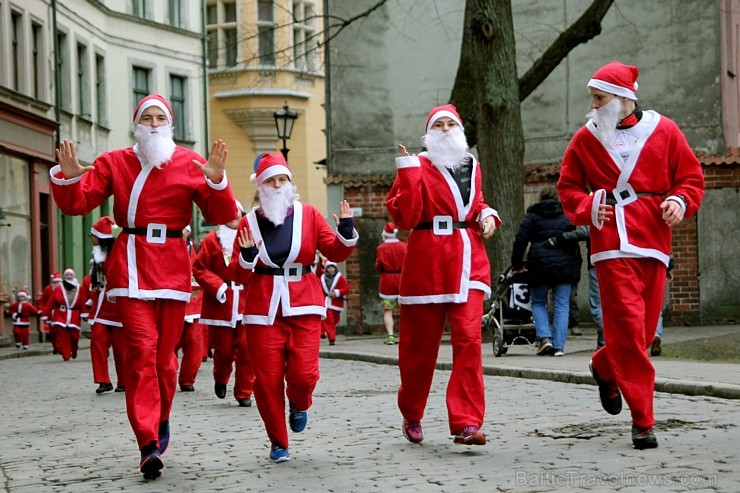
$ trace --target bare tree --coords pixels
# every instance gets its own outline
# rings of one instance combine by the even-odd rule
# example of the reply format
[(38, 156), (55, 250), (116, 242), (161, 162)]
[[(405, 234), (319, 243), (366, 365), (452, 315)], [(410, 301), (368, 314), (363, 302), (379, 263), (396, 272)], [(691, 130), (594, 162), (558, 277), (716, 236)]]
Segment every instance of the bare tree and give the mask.
[(572, 49), (601, 33), (601, 21), (615, 0), (595, 0), (579, 19), (563, 32), (522, 77), (518, 80), (511, 0), (467, 0), (461, 53), (455, 82), (450, 100), (466, 118), (465, 129), (470, 145), (477, 145), (479, 158), (485, 169), (483, 185), (484, 196), (497, 208), (506, 227), (500, 229), (494, 236), (494, 241), (487, 243), (493, 279), (506, 268), (517, 227), (524, 208), (523, 177), (524, 142), (520, 108), (520, 103), (553, 71)]

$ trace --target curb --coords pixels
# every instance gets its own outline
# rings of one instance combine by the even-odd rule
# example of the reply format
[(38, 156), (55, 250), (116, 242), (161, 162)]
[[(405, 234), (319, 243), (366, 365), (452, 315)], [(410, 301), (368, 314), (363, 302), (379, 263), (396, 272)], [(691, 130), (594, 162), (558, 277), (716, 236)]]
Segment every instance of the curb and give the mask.
[[(740, 385), (714, 383), (710, 384), (695, 381), (658, 378), (655, 382), (655, 392), (696, 396), (705, 396), (726, 399), (740, 399)], [(505, 368), (483, 365), (483, 375), (553, 381), (563, 383), (592, 385), (597, 386), (591, 374), (584, 372), (574, 372), (554, 370), (509, 367)], [(398, 366), (398, 358), (394, 357), (371, 354), (334, 351), (320, 351), (320, 358), (361, 361), (371, 363)], [(451, 371), (452, 363), (442, 362), (435, 365), (437, 370)]]

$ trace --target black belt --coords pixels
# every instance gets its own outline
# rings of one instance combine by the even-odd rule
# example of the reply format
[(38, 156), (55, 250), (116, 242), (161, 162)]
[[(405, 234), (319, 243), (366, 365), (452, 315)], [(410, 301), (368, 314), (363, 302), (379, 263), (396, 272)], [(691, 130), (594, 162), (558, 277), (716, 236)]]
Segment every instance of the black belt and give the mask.
[[(254, 266), (254, 273), (267, 275), (280, 276), (284, 276), (286, 270), (290, 270), (296, 269), (293, 271), (288, 273), (288, 275), (296, 275), (298, 269), (297, 267), (277, 268)], [(300, 271), (302, 275), (308, 274), (311, 270), (311, 266), (302, 266)]]
[[(617, 203), (616, 199), (613, 193), (611, 192), (607, 192), (606, 195), (606, 204), (611, 205), (616, 205)], [(662, 198), (662, 194), (655, 193), (649, 192), (637, 192), (633, 193), (638, 197), (643, 196), (661, 196)]]
[[(423, 222), (416, 225), (413, 229), (416, 230), (430, 230), (434, 229), (434, 222)], [(453, 221), (450, 229), (463, 229), (470, 228), (470, 224), (467, 222)], [(440, 222), (440, 225), (446, 225), (446, 222)]]
[[(122, 231), (129, 234), (147, 236), (148, 232), (148, 228), (131, 228), (123, 227)], [(182, 230), (172, 230), (168, 229), (166, 232), (166, 237), (171, 238), (182, 238), (183, 236)]]

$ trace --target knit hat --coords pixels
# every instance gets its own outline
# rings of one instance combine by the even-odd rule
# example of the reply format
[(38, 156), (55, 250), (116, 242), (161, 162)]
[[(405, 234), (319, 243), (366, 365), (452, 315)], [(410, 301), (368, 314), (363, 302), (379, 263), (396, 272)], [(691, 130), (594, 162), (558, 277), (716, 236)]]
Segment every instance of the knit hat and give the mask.
[(133, 119), (134, 124), (138, 124), (143, 112), (148, 108), (152, 106), (155, 106), (163, 110), (167, 117), (170, 126), (173, 125), (174, 118), (173, 113), (168, 103), (161, 95), (155, 94), (150, 94), (142, 99), (138, 104), (134, 112)]
[(457, 111), (455, 106), (451, 104), (447, 104), (437, 107), (433, 108), (430, 112), (428, 119), (426, 123), (426, 132), (428, 132), (432, 127), (435, 121), (443, 117), (447, 117), (450, 118), (456, 122), (463, 128), (462, 120)]
[(635, 101), (638, 99), (634, 93), (638, 88), (637, 80), (639, 73), (637, 67), (627, 65), (615, 60), (597, 70), (592, 77), (586, 86), (593, 88), (612, 94), (630, 99)]
[(25, 290), (21, 290), (16, 293), (16, 297), (24, 297), (27, 299), (29, 296), (28, 292)]
[(112, 230), (119, 228), (115, 224), (113, 220), (108, 216), (103, 216), (94, 223), (91, 228), (90, 233), (97, 237), (101, 239), (109, 238), (113, 238)]
[(395, 226), (395, 224), (391, 222), (387, 222), (382, 232), (382, 237), (385, 238), (395, 238), (397, 234), (398, 230)]
[(62, 277), (60, 273), (58, 272), (54, 272), (50, 277), (52, 282), (60, 282), (62, 281)]
[(276, 152), (272, 153), (264, 153), (259, 158), (255, 172), (250, 177), (250, 182), (260, 185), (267, 179), (277, 175), (286, 174), (292, 182), (292, 174), (286, 161), (281, 152)]

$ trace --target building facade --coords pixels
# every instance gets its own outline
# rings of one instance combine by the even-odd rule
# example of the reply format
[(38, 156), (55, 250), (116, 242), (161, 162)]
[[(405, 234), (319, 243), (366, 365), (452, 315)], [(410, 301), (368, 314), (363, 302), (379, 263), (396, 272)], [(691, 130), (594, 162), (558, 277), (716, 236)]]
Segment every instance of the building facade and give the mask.
[[(672, 0), (655, 0), (648, 8), (638, 0), (616, 2), (603, 20), (601, 35), (576, 48), (521, 105), (525, 143), (525, 206), (532, 202), (544, 184), (557, 181), (559, 163), (570, 138), (584, 122), (589, 105), (586, 83), (597, 68), (614, 59), (639, 66), (641, 74), (638, 94), (642, 107), (656, 110), (678, 122), (704, 166), (708, 182), (705, 202), (697, 217), (686, 222), (674, 233), (675, 281), (670, 285), (668, 318), (674, 322), (717, 322), (737, 320), (740, 310), (735, 294), (740, 287), (737, 257), (740, 231), (737, 217), (738, 163), (737, 151), (740, 114), (738, 72), (738, 35), (740, 23), (740, 1), (728, 0), (682, 3), (679, 9)], [(373, 295), (378, 286), (372, 260), (387, 214), (382, 204), (395, 174), (393, 162), (399, 144), (405, 144), (411, 153), (421, 151), (420, 137), (429, 108), (448, 102), (458, 66), (465, 2), (416, 1), (413, 20), (399, 3), (390, 2), (347, 28), (330, 43), (329, 88), (331, 107), (328, 197), (345, 197), (362, 210), (358, 225), (362, 240), (345, 268), (351, 283), (347, 330), (374, 330), (382, 325), (381, 311)], [(553, 2), (527, 0), (512, 2), (518, 71), (523, 74), (558, 35), (583, 13), (591, 2), (584, 0)], [(327, 11), (330, 17), (349, 18), (365, 11), (375, 3), (370, 0), (331, 0)], [(499, 210), (508, 206), (488, 197), (490, 203)], [(496, 163), (482, 163), (492, 174)]]

